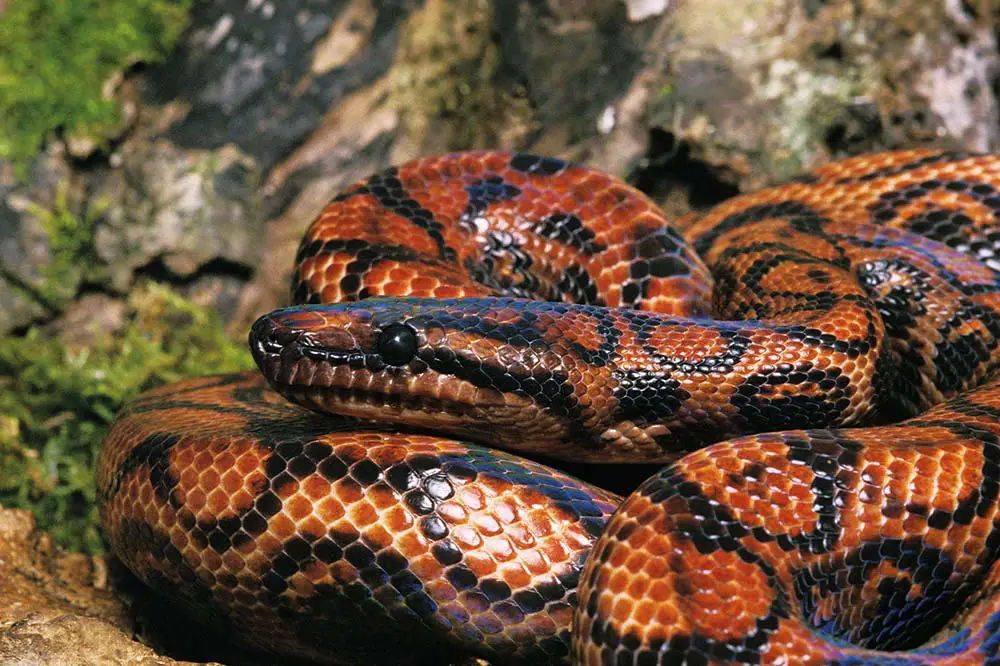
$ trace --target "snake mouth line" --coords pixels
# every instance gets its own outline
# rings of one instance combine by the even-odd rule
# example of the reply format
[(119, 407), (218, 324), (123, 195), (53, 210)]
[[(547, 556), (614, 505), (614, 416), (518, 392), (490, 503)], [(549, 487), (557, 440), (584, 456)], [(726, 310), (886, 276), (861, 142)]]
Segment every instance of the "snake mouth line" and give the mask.
[[(361, 416), (369, 410), (379, 410), (378, 414), (380, 418), (390, 417), (394, 414), (426, 413), (440, 416), (441, 411), (453, 415), (460, 415), (467, 412), (471, 415), (477, 409), (463, 402), (419, 396), (398, 396), (380, 392), (328, 386), (272, 382), (272, 386), (280, 393), (302, 404), (325, 412)], [(381, 410), (394, 410), (389, 413)]]
[[(422, 381), (418, 376), (385, 374), (375, 365), (366, 362), (364, 353), (312, 347), (295, 342), (263, 344), (253, 345), (255, 358), (262, 373), (274, 390), (296, 403), (319, 412), (390, 422), (418, 427), (452, 427), (467, 432), (481, 433), (486, 422), (496, 423), (507, 406), (502, 395), (489, 396), (477, 388), (472, 400), (455, 398), (469, 388), (454, 388), (438, 385), (429, 377)], [(415, 390), (412, 385), (420, 381), (428, 382), (422, 390)], [(479, 440), (493, 438), (478, 436)]]

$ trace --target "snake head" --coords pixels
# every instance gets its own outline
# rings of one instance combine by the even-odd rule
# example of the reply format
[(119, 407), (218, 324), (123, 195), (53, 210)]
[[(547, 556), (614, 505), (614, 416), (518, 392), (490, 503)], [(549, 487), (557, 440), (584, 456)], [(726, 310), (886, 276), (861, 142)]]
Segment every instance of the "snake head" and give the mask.
[(261, 317), (251, 328), (250, 343), (256, 362), (273, 388), (289, 399), (311, 409), (455, 435), (490, 444), (558, 455), (560, 446), (580, 458), (580, 444), (598, 424), (601, 405), (587, 400), (600, 395), (608, 380), (609, 368), (583, 361), (573, 352), (572, 333), (586, 332), (588, 314), (582, 306), (498, 298), (449, 300), (380, 298), (345, 304), (285, 308)]

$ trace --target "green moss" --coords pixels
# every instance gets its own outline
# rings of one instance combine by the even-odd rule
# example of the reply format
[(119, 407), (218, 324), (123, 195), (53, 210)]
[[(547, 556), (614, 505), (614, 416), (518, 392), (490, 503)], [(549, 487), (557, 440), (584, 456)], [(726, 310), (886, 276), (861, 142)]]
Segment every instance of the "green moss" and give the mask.
[(96, 224), (106, 207), (106, 202), (91, 203), (83, 214), (79, 215), (74, 212), (68, 200), (69, 183), (63, 182), (56, 187), (52, 204), (49, 209), (35, 203), (29, 204), (29, 212), (37, 219), (47, 238), (49, 251), (49, 260), (40, 268), (41, 278), (29, 296), (51, 311), (58, 311), (65, 307), (76, 294), (83, 278), (96, 278), (95, 254), (93, 246)]
[(214, 312), (194, 306), (165, 287), (151, 283), (134, 290), (128, 304), (128, 319), (125, 328), (88, 349), (74, 350), (34, 329), (23, 337), (0, 338), (0, 506), (33, 508), (40, 523), (65, 547), (88, 552), (101, 551), (94, 487), (94, 462), (106, 428), (121, 407), (144, 390), (185, 377), (251, 368), (253, 363), (243, 341), (230, 340)]
[(111, 76), (136, 61), (153, 62), (162, 60), (186, 24), (190, 0), (18, 0), (7, 5), (0, 21), (0, 158), (12, 159), (21, 165), (36, 152), (48, 131), (61, 130), (68, 134), (84, 134), (100, 140), (118, 121), (118, 109), (114, 100), (103, 97), (102, 88)]

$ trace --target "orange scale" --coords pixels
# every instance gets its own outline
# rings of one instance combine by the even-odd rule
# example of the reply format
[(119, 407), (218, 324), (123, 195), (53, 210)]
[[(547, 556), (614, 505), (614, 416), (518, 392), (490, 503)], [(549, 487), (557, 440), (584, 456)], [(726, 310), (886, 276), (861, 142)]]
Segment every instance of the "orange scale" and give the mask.
[(331, 485), (327, 480), (320, 476), (315, 474), (301, 481), (300, 490), (306, 497), (312, 500), (320, 500), (328, 496), (331, 490)]
[[(458, 298), (464, 296), (465, 294), (462, 288), (450, 285), (440, 285), (434, 289), (433, 296), (439, 298)], [(475, 294), (479, 292), (471, 292)]]
[(924, 533), (929, 529), (927, 525), (927, 518), (921, 515), (911, 514), (902, 521), (902, 528), (905, 533), (909, 535), (919, 535)]
[(531, 512), (527, 517), (526, 524), (532, 535), (536, 538), (542, 538), (550, 536), (554, 533), (556, 526), (547, 510), (543, 509), (539, 509)]
[[(223, 565), (223, 560), (219, 554), (212, 550), (206, 550), (201, 553), (200, 559), (201, 566), (213, 572), (218, 571)], [(213, 585), (214, 583), (214, 575), (211, 579)]]
[(271, 490), (276, 495), (283, 500), (286, 500), (298, 493), (300, 484), (298, 480), (292, 480), (285, 483), (281, 483), (278, 487), (272, 484)]
[(496, 538), (491, 538), (486, 540), (484, 550), (497, 562), (508, 562), (515, 559), (517, 555), (517, 550), (506, 536)]
[(537, 637), (542, 638), (546, 638), (556, 633), (562, 627), (567, 626), (568, 622), (558, 626), (549, 613), (541, 611), (529, 615), (526, 621), (532, 632)]
[[(159, 521), (168, 532), (172, 532), (174, 527), (177, 527), (178, 520), (175, 512), (168, 506), (162, 506), (158, 516)], [(178, 527), (179, 528), (175, 531), (182, 532), (184, 528)]]
[(379, 518), (379, 514), (375, 507), (370, 502), (362, 500), (352, 505), (349, 510), (348, 514), (353, 523), (359, 527), (366, 527), (376, 522)]
[(178, 485), (185, 488), (188, 488), (197, 486), (199, 477), (198, 471), (193, 467), (186, 467), (178, 477)]
[(805, 506), (801, 504), (791, 503), (781, 508), (778, 513), (779, 520), (787, 526), (800, 526), (805, 522), (810, 522), (813, 517), (811, 507)]
[(416, 576), (423, 581), (430, 581), (436, 579), (445, 575), (446, 568), (430, 553), (426, 553), (418, 557), (409, 560), (409, 570)]
[(610, 617), (612, 622), (623, 623), (630, 619), (634, 611), (635, 603), (633, 599), (623, 595), (619, 595), (615, 600), (612, 606)]
[(962, 525), (957, 523), (953, 523), (946, 529), (948, 542), (951, 546), (951, 551), (954, 552), (960, 551), (965, 544), (970, 543), (971, 525)]
[(935, 494), (935, 484), (933, 479), (927, 477), (925, 472), (918, 471), (919, 476), (915, 476), (910, 482), (910, 491), (917, 501), (923, 498), (932, 498)]
[(268, 525), (268, 532), (278, 539), (285, 540), (296, 534), (296, 528), (294, 522), (285, 514), (280, 513), (272, 517)]
[(633, 599), (643, 599), (650, 585), (650, 579), (645, 576), (632, 576), (628, 583), (626, 593)]
[(381, 514), (381, 522), (394, 533), (400, 533), (405, 531), (412, 527), (415, 521), (411, 513), (401, 506), (392, 506)]
[(313, 504), (309, 499), (300, 495), (297, 495), (283, 502), (283, 507), (287, 515), (293, 520), (297, 522), (312, 514), (313, 510)]
[(551, 569), (551, 563), (545, 555), (535, 548), (534, 550), (522, 551), (519, 556), (519, 561), (529, 573), (535, 576), (543, 574), (547, 572)]
[(472, 517), (472, 523), (480, 534), (487, 536), (495, 536), (503, 532), (503, 528), (498, 520), (490, 514), (477, 514)]
[(956, 504), (961, 498), (956, 495), (963, 489), (971, 490), (979, 487), (977, 474), (976, 477), (977, 483), (964, 484), (960, 481), (958, 476), (951, 473), (940, 473), (936, 479), (937, 487), (951, 491), (942, 497), (942, 503), (939, 507), (946, 506), (948, 511), (955, 510)]
[[(663, 580), (654, 580), (648, 589), (646, 598), (657, 604), (661, 609), (665, 608), (669, 608), (674, 597), (674, 590), (673, 581)], [(663, 615), (657, 611), (658, 623), (663, 623), (662, 619)]]
[(424, 590), (428, 595), (438, 603), (442, 605), (442, 614), (448, 617), (459, 617), (463, 615), (467, 615), (461, 607), (446, 603), (458, 599), (458, 594), (455, 589), (446, 579), (442, 578), (442, 574), (438, 574), (430, 578), (426, 578), (422, 577)]
[[(646, 627), (651, 625), (661, 605), (650, 599), (644, 594), (644, 598), (640, 597), (632, 616), (633, 621), (640, 627)], [(665, 618), (668, 621), (663, 624), (672, 625), (676, 620), (676, 615)]]
[(471, 526), (465, 525), (461, 525), (452, 529), (450, 535), (453, 541), (460, 547), (466, 551), (479, 548), (483, 545), (483, 539), (477, 530)]
[(407, 283), (396, 283), (394, 282), (384, 285), (380, 291), (386, 296), (400, 297), (412, 295), (413, 291)]
[(334, 484), (333, 490), (337, 498), (346, 504), (353, 504), (363, 499), (364, 492), (359, 483), (349, 478), (342, 478)]
[[(553, 565), (565, 562), (569, 559), (570, 554), (563, 546), (563, 544), (555, 540), (548, 540), (541, 546), (546, 556)], [(623, 549), (615, 549), (620, 552)]]
[(880, 533), (884, 539), (901, 539), (907, 536), (907, 534), (903, 527), (903, 521), (892, 519), (894, 520), (888, 520), (881, 526)]
[(923, 537), (924, 546), (927, 548), (945, 549), (948, 544), (948, 536), (946, 531), (940, 530), (929, 530)]
[(289, 587), (292, 592), (303, 597), (311, 597), (315, 592), (315, 587), (312, 581), (300, 573), (292, 577), (289, 582)]
[(330, 525), (345, 515), (345, 505), (341, 501), (334, 497), (327, 497), (316, 506), (316, 511), (321, 520)]
[(198, 513), (202, 511), (206, 503), (206, 495), (203, 490), (196, 488), (187, 493), (186, 494), (183, 501), (187, 509), (193, 512)]
[(327, 284), (325, 280), (310, 280), (310, 285), (313, 291), (318, 291), (322, 302), (336, 302), (340, 296), (339, 284)]
[(464, 560), (464, 564), (478, 577), (490, 576), (497, 571), (497, 563), (487, 554), (479, 550), (474, 552), (466, 553)]
[(528, 587), (532, 581), (532, 577), (524, 567), (518, 562), (517, 564), (509, 564), (501, 569), (501, 578), (514, 590)]
[(991, 524), (986, 520), (975, 520), (970, 526), (970, 534), (977, 539), (982, 540), (986, 538), (991, 533)]
[[(982, 474), (981, 467), (967, 467), (962, 470), (961, 475), (961, 487), (972, 488), (976, 488), (980, 485)], [(943, 485), (940, 482), (939, 485)]]
[(326, 535), (326, 525), (313, 514), (309, 514), (305, 519), (298, 523), (298, 529), (301, 535), (307, 539), (318, 540), (322, 538)]
[(519, 516), (516, 505), (513, 500), (503, 500), (494, 504), (493, 511), (494, 516), (503, 524), (509, 525), (519, 520)]
[(230, 466), (230, 469), (222, 477), (220, 483), (221, 488), (226, 492), (233, 495), (244, 488), (244, 477)]
[(209, 494), (206, 503), (208, 510), (221, 517), (230, 512), (230, 497), (221, 489), (216, 489)]
[(245, 476), (249, 476), (254, 472), (259, 472), (261, 467), (260, 460), (255, 456), (251, 454), (243, 454), (237, 461), (235, 466), (239, 473)]
[(133, 484), (130, 486), (128, 495), (134, 505), (137, 499), (140, 504), (149, 504), (153, 502), (154, 498), (154, 492), (151, 484), (146, 484), (139, 486)]
[(333, 579), (342, 584), (348, 584), (360, 580), (360, 574), (358, 570), (346, 560), (339, 560), (329, 565), (329, 573)]
[(535, 538), (529, 530), (523, 525), (518, 525), (510, 526), (506, 531), (506, 535), (517, 550), (520, 550), (534, 547), (537, 542)]
[(178, 531), (174, 531), (171, 535), (170, 542), (179, 552), (184, 552), (189, 543), (189, 538), (184, 532)]
[(881, 505), (877, 503), (865, 504), (861, 506), (861, 520), (865, 523), (874, 526), (881, 527), (884, 519)]
[(549, 615), (559, 626), (566, 627), (573, 621), (573, 612), (575, 608), (563, 601), (552, 601), (545, 609)]
[[(922, 456), (915, 461), (914, 468), (917, 475), (928, 477), (936, 473), (938, 466), (937, 460), (929, 456)], [(931, 479), (925, 479), (926, 481), (931, 482)]]
[(396, 537), (394, 544), (402, 556), (408, 560), (412, 561), (429, 551), (430, 547), (426, 539), (414, 530), (405, 533)]
[(370, 504), (381, 512), (385, 510), (398, 505), (399, 501), (399, 495), (391, 487), (381, 483), (369, 487), (366, 492), (366, 497)]
[(739, 487), (727, 486), (727, 490), (732, 490), (727, 499), (727, 505), (734, 511), (740, 513), (749, 512), (753, 504), (753, 500), (747, 493), (741, 492)]
[(789, 480), (793, 483), (788, 487), (806, 488), (810, 487), (814, 480), (814, 473), (808, 468), (804, 466), (791, 466), (784, 470), (788, 475)]
[(235, 457), (231, 451), (224, 450), (217, 458), (215, 464), (216, 467), (223, 470), (230, 469), (233, 465), (235, 461)]
[(381, 525), (375, 525), (364, 531), (362, 540), (374, 550), (379, 551), (391, 545), (395, 538), (393, 534), (388, 531)]
[(626, 571), (632, 576), (641, 572), (645, 569), (647, 563), (650, 558), (651, 553), (646, 551), (638, 551), (630, 553), (621, 568)]
[(188, 444), (175, 446), (171, 453), (171, 462), (174, 468), (187, 468), (193, 464), (196, 450)]

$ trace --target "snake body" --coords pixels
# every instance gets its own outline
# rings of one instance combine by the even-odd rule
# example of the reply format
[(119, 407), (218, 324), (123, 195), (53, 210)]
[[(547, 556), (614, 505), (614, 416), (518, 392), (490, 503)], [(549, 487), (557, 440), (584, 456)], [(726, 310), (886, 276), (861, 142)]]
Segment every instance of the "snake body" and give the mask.
[[(119, 416), (102, 447), (98, 476), (102, 518), (112, 549), (144, 581), (259, 649), (325, 663), (435, 663), (469, 654), (501, 663), (654, 664), (1000, 664), (1000, 380), (1000, 222), (1000, 157), (910, 150), (853, 158), (822, 167), (792, 182), (733, 199), (671, 225), (651, 200), (613, 177), (557, 159), (499, 152), (465, 153), (416, 161), (372, 176), (336, 197), (307, 231), (296, 260), (292, 306), (255, 322), (250, 346), (263, 373), (194, 379), (146, 393)], [(618, 497), (548, 467), (483, 445), (570, 460), (670, 463), (620, 504)]]

